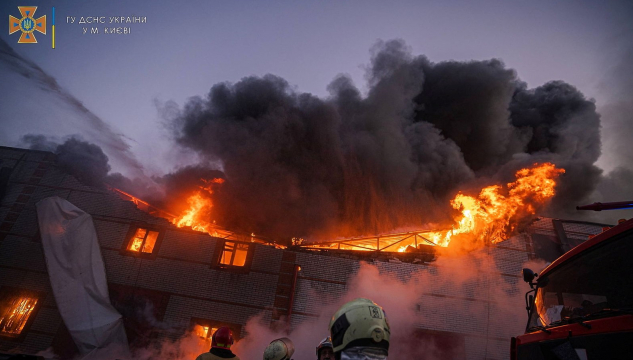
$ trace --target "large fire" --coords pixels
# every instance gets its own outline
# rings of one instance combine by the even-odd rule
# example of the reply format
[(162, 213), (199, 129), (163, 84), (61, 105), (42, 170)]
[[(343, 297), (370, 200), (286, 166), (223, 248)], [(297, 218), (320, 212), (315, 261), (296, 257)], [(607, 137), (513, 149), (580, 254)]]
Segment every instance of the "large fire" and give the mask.
[(204, 191), (210, 195), (214, 193), (212, 189), (213, 184), (220, 184), (224, 183), (224, 179), (219, 178), (215, 178), (211, 180), (200, 179), (205, 185), (200, 187), (200, 189), (190, 196), (187, 200), (189, 207), (182, 215), (175, 217), (172, 221), (173, 224), (179, 227), (190, 227), (194, 230), (199, 231), (206, 232), (213, 235), (215, 231), (214, 226), (209, 216), (211, 209), (213, 206), (211, 199), (202, 193)]
[(495, 243), (507, 239), (515, 229), (522, 217), (535, 214), (539, 207), (555, 195), (556, 178), (565, 171), (550, 163), (543, 163), (519, 170), (515, 173), (516, 181), (503, 185), (493, 185), (483, 188), (476, 197), (459, 192), (451, 201), (451, 205), (461, 213), (456, 219), (452, 229), (441, 231), (420, 231), (341, 240), (309, 244), (303, 246), (313, 248), (370, 251), (393, 251), (404, 252), (410, 249), (415, 249), (420, 245), (433, 245), (445, 247), (458, 236), (467, 237), (468, 242), (489, 243)]
[[(123, 199), (133, 202), (139, 209), (156, 216), (162, 217), (168, 220), (173, 224), (181, 228), (188, 227), (196, 231), (205, 232), (212, 236), (230, 240), (245, 242), (253, 242), (273, 245), (277, 247), (284, 247), (270, 240), (254, 234), (238, 233), (227, 230), (215, 224), (212, 211), (213, 205), (211, 196), (214, 192), (212, 189), (222, 184), (226, 181), (221, 178), (214, 178), (210, 180), (204, 179), (199, 179), (203, 184), (188, 197), (186, 199), (187, 208), (179, 215), (175, 215), (162, 209), (156, 207), (128, 193), (107, 184), (108, 188), (117, 194)], [(143, 231), (137, 232), (129, 246), (128, 250), (140, 252), (151, 252), (153, 248), (156, 238), (152, 231), (148, 233)]]
[[(443, 231), (429, 231), (413, 234), (389, 235), (372, 238), (353, 239), (349, 241), (314, 245), (314, 247), (346, 249), (355, 250), (376, 250), (405, 252), (410, 246), (417, 247), (418, 243), (434, 244), (445, 247), (458, 235), (465, 234), (474, 241), (495, 243), (507, 239), (515, 228), (520, 217), (535, 214), (537, 208), (555, 195), (556, 178), (565, 171), (550, 163), (543, 163), (519, 170), (515, 173), (516, 181), (503, 185), (493, 185), (483, 188), (476, 197), (459, 192), (451, 201), (451, 205), (461, 212), (452, 229)], [(224, 179), (215, 179), (208, 181), (204, 181), (206, 185), (188, 198), (189, 209), (171, 221), (178, 227), (188, 227), (217, 236), (217, 226), (210, 221), (209, 215), (212, 203), (208, 196), (203, 195), (202, 190), (212, 195), (211, 185), (223, 183)]]
[[(550, 163), (535, 164), (531, 167), (521, 169), (515, 173), (516, 180), (504, 185), (493, 185), (485, 187), (475, 197), (460, 192), (450, 201), (452, 207), (459, 211), (460, 215), (456, 218), (452, 229), (441, 231), (421, 231), (333, 241), (298, 245), (303, 247), (327, 249), (404, 252), (421, 244), (441, 246), (445, 247), (458, 236), (467, 237), (469, 241), (483, 243), (496, 243), (507, 239), (515, 229), (521, 218), (535, 214), (538, 209), (554, 196), (557, 177), (566, 171)], [(212, 187), (224, 183), (224, 179), (216, 178), (209, 180), (201, 179), (204, 185), (186, 199), (189, 208), (177, 217), (167, 213), (173, 224), (179, 227), (190, 227), (194, 230), (208, 233), (213, 236), (242, 241), (272, 243), (268, 240), (260, 239), (253, 234), (243, 236), (223, 229), (212, 221), (211, 210), (213, 206), (210, 196), (213, 192)], [(115, 188), (118, 192), (134, 198)]]
[(494, 185), (483, 188), (477, 197), (470, 196), (458, 193), (451, 202), (453, 208), (460, 210), (462, 215), (453, 229), (449, 231), (439, 232), (432, 232), (428, 234), (430, 240), (439, 246), (446, 246), (456, 234), (470, 234), (478, 240), (495, 243), (507, 239), (509, 235), (516, 227), (515, 217), (535, 214), (537, 207), (555, 195), (555, 179), (565, 171), (550, 163), (543, 164), (535, 164), (530, 168), (525, 168), (516, 172), (516, 181), (507, 184), (505, 189), (499, 185)]

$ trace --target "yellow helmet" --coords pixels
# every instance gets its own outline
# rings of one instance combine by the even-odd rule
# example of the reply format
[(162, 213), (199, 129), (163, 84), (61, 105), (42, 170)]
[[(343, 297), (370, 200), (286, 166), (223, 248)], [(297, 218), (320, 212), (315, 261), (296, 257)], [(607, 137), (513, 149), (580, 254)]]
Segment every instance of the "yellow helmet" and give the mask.
[(329, 325), (333, 348), (335, 353), (339, 352), (349, 347), (359, 346), (381, 348), (388, 350), (389, 345), (390, 331), (389, 325), (384, 310), (379, 305), (368, 299), (362, 298), (358, 298), (343, 305), (333, 316)]
[(281, 338), (272, 341), (267, 347), (264, 351), (263, 358), (265, 360), (290, 360), (294, 352), (294, 347), (293, 343), (290, 339), (286, 338)]

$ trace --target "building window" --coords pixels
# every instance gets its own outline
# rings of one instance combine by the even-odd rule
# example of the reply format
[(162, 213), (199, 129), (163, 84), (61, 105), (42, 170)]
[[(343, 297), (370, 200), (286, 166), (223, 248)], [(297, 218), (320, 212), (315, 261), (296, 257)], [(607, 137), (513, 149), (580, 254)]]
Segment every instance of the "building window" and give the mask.
[(122, 250), (122, 254), (140, 256), (150, 258), (154, 258), (158, 251), (164, 231), (160, 228), (149, 226), (145, 224), (132, 224), (126, 238), (128, 240), (123, 243)]
[(219, 263), (224, 266), (242, 267), (245, 265), (250, 246), (250, 244), (246, 243), (242, 243), (229, 241), (225, 241), (223, 247), (222, 252)]
[(225, 323), (206, 319), (196, 318), (191, 318), (191, 324), (193, 331), (202, 341), (206, 342), (210, 347), (211, 343), (212, 336), (220, 327), (225, 326), (232, 330), (231, 331), (233, 335), (234, 341), (239, 340), (240, 336), (241, 329), (241, 325), (237, 324)]
[(154, 231), (143, 228), (137, 228), (132, 238), (129, 242), (128, 246), (128, 250), (136, 252), (148, 253), (152, 253), (156, 243), (159, 233), (158, 231)]
[(16, 289), (9, 289), (3, 288), (2, 296), (0, 296), (0, 335), (12, 337), (17, 337), (24, 333), (28, 323), (34, 316), (35, 311), (39, 301), (38, 296), (30, 292), (20, 291)]
[(246, 242), (223, 240), (218, 240), (214, 254), (214, 258), (212, 261), (212, 268), (218, 269), (229, 270), (236, 272), (241, 272), (246, 273), (250, 270), (250, 266), (255, 248), (255, 244)]
[(219, 327), (215, 327), (207, 325), (194, 324), (194, 331), (197, 336), (206, 341), (210, 342), (212, 334), (216, 332)]

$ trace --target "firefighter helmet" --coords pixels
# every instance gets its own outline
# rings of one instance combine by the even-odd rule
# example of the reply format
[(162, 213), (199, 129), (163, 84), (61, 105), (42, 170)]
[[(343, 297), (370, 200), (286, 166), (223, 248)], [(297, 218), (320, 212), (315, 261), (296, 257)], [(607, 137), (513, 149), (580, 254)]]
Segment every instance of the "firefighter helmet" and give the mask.
[(294, 347), (293, 343), (290, 339), (286, 338), (281, 338), (272, 341), (267, 347), (264, 351), (263, 358), (265, 360), (290, 360), (294, 352)]
[(328, 336), (320, 342), (320, 344), (316, 347), (316, 351), (317, 359), (319, 359), (321, 349), (328, 347), (333, 349), (332, 341), (330, 336)]
[(230, 349), (231, 345), (235, 342), (231, 330), (227, 327), (220, 327), (213, 333), (212, 338), (212, 348), (217, 348)]
[(362, 298), (358, 298), (343, 305), (333, 316), (330, 322), (329, 326), (333, 348), (336, 354), (346, 348), (357, 346), (366, 347), (382, 348), (388, 351), (390, 335), (390, 330), (386, 315), (383, 309), (376, 303), (368, 299)]

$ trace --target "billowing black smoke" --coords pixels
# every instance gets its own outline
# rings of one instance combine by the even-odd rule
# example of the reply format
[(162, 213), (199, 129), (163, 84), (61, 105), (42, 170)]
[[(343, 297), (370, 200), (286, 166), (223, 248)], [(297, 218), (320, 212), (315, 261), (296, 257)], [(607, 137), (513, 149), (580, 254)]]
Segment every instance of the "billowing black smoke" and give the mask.
[(372, 234), (450, 219), (448, 201), (460, 189), (466, 189), (485, 178), (487, 182), (508, 180), (517, 168), (538, 161), (551, 161), (567, 170), (551, 211), (570, 209), (593, 191), (600, 176), (600, 170), (593, 165), (600, 154), (600, 120), (593, 103), (572, 86), (558, 80), (530, 90), (500, 60), (432, 63), (423, 56), (413, 57), (401, 40), (376, 45), (368, 73), (369, 91), (365, 97), (346, 76), (337, 77), (329, 86), (330, 98), (324, 99), (294, 91), (285, 80), (272, 75), (245, 78), (235, 84), (222, 83), (213, 86), (207, 97), (191, 99), (173, 119), (177, 144), (195, 151), (206, 161), (222, 163), (226, 182), (217, 195), (218, 215), (227, 226), (274, 236), (313, 236), (334, 230), (337, 235)]
[[(212, 183), (208, 184), (204, 181), (215, 179), (224, 179), (224, 175), (222, 171), (210, 168), (201, 164), (193, 166), (188, 166), (178, 169), (173, 172), (160, 177), (155, 177), (154, 180), (168, 196), (158, 196), (150, 194), (146, 197), (151, 203), (161, 208), (166, 209), (175, 214), (180, 214), (188, 209), (189, 205), (184, 201), (195, 192), (199, 192), (203, 196), (213, 201), (215, 199), (210, 195), (215, 195), (217, 188), (223, 185)], [(215, 215), (209, 221), (216, 220), (219, 218)], [(199, 191), (203, 188), (207, 188), (207, 191)]]
[[(109, 173), (108, 157), (97, 147), (73, 136), (60, 145), (44, 136), (27, 135), (23, 139), (31, 148), (55, 151), (63, 167), (88, 184), (109, 183), (175, 213), (183, 212), (187, 196), (207, 185), (203, 182), (214, 178), (226, 180), (213, 186), (213, 219), (230, 229), (252, 232), (277, 238), (376, 234), (401, 229), (420, 228), (430, 223), (450, 224), (455, 212), (448, 201), (460, 190), (472, 193), (483, 185), (513, 181), (514, 170), (539, 162), (550, 161), (565, 169), (551, 206), (540, 214), (578, 218), (572, 210), (594, 192), (602, 177), (601, 170), (594, 165), (600, 154), (600, 118), (593, 103), (571, 85), (557, 80), (531, 90), (499, 60), (432, 63), (423, 56), (413, 57), (402, 41), (389, 41), (375, 46), (367, 77), (369, 88), (365, 96), (347, 76), (338, 76), (328, 87), (330, 96), (326, 99), (295, 91), (284, 79), (271, 75), (244, 78), (236, 84), (222, 83), (214, 85), (206, 98), (192, 98), (181, 110), (172, 104), (166, 109), (177, 145), (198, 154), (201, 164), (178, 169), (147, 184)], [(629, 172), (623, 170), (605, 179), (618, 184)]]
[(595, 190), (603, 171), (594, 165), (601, 153), (600, 126), (600, 117), (593, 102), (586, 100), (580, 92), (572, 86), (559, 81), (554, 81), (532, 90), (526, 90), (524, 85), (518, 88), (510, 105), (512, 124), (522, 130), (526, 130), (529, 135), (526, 151), (531, 154), (546, 154), (559, 166), (567, 170), (557, 189), (558, 194), (554, 199), (550, 212), (559, 216), (569, 216), (573, 214), (574, 204), (583, 202)]

